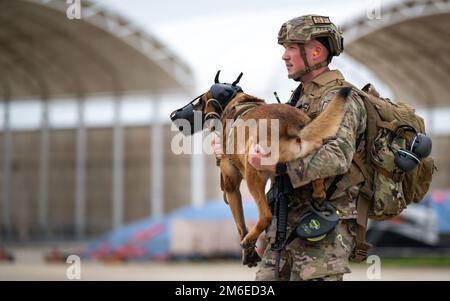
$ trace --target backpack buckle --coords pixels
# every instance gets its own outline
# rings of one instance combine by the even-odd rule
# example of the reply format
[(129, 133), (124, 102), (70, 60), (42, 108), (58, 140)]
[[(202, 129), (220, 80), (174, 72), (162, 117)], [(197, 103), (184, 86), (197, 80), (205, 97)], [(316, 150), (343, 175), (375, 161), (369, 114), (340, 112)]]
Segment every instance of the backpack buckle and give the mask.
[(350, 261), (359, 263), (363, 261), (367, 258), (368, 254), (368, 252), (372, 247), (372, 245), (366, 242), (362, 242), (362, 243), (356, 246), (353, 251), (349, 259), (350, 259)]

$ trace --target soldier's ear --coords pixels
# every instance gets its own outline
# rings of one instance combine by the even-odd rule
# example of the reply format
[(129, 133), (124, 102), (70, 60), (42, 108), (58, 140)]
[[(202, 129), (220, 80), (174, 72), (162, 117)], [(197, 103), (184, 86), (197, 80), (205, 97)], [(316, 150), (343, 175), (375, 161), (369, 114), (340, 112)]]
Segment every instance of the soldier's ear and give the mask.
[(313, 50), (313, 57), (314, 59), (318, 58), (321, 54), (322, 52), (322, 48), (319, 46), (315, 46)]

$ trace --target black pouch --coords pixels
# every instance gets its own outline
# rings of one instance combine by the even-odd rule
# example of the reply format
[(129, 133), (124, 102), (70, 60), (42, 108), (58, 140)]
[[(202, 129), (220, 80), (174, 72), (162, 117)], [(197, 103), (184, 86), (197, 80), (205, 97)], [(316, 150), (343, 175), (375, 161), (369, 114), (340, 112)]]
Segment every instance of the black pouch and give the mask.
[(322, 240), (329, 233), (336, 227), (339, 221), (340, 216), (339, 212), (334, 205), (325, 200), (323, 208), (319, 210), (316, 206), (312, 203), (309, 211), (301, 218), (299, 223), (295, 230), (298, 237), (313, 242)]

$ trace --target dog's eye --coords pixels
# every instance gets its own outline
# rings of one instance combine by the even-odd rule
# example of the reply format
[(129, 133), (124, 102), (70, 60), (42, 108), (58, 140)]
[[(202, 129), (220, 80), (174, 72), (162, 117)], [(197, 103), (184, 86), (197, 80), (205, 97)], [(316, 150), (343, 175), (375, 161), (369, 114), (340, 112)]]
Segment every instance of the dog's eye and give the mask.
[(306, 126), (302, 124), (298, 124), (300, 125), (297, 125), (297, 127), (300, 131), (301, 130)]

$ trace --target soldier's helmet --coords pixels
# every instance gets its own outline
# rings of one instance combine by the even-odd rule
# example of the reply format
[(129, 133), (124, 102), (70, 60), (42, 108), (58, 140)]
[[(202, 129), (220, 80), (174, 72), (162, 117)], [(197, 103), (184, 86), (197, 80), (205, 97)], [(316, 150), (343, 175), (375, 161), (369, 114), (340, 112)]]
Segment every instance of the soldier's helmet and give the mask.
[(278, 34), (278, 44), (290, 43), (307, 44), (311, 39), (316, 39), (323, 43), (327, 41), (328, 45), (325, 45), (328, 49), (330, 53), (330, 58), (333, 56), (338, 56), (343, 50), (343, 42), (342, 31), (334, 24), (330, 21), (329, 17), (316, 15), (305, 15), (290, 20), (284, 23), (281, 27)]

